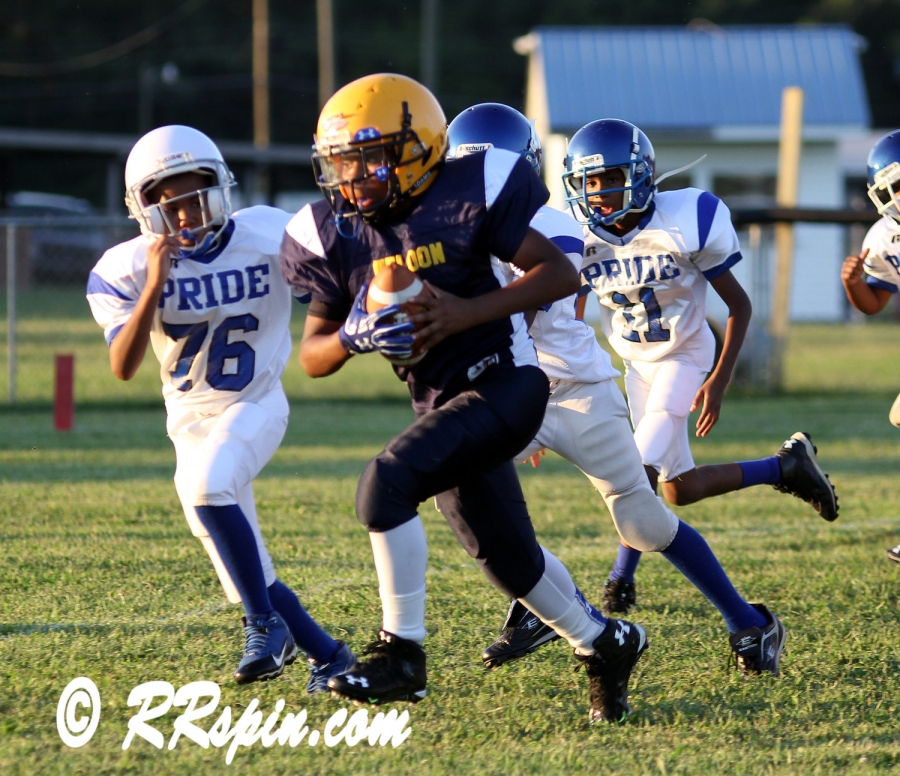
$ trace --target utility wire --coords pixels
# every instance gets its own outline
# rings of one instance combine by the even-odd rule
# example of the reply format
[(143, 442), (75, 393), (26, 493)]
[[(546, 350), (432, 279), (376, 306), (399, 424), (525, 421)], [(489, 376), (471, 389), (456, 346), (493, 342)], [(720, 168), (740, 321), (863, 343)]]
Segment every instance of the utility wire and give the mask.
[(47, 63), (20, 63), (0, 62), (0, 76), (15, 77), (43, 77), (62, 74), (95, 67), (128, 54), (158, 37), (166, 27), (193, 13), (209, 0), (190, 0), (180, 8), (171, 14), (141, 31), (113, 45), (91, 53), (64, 60)]

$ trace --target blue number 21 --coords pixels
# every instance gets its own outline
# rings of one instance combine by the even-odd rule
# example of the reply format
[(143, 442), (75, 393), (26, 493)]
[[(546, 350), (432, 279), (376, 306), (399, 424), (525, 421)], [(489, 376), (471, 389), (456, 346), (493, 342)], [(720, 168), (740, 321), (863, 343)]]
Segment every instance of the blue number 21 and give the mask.
[[(209, 349), (206, 378), (208, 384), (216, 390), (239, 391), (246, 387), (253, 378), (255, 367), (255, 350), (244, 341), (229, 342), (229, 338), (232, 331), (250, 332), (258, 330), (259, 320), (251, 314), (228, 317), (213, 332)], [(208, 322), (193, 324), (173, 324), (162, 322), (163, 329), (168, 337), (176, 341), (184, 339), (185, 343), (178, 358), (175, 368), (170, 373), (179, 391), (189, 391), (193, 386), (192, 381), (187, 378), (194, 360), (201, 349), (208, 331)], [(226, 359), (234, 360), (234, 369), (228, 373), (224, 372)]]
[(641, 342), (641, 333), (632, 328), (635, 320), (632, 311), (637, 304), (641, 304), (645, 307), (648, 323), (648, 331), (643, 333), (644, 342), (655, 342), (670, 341), (670, 331), (662, 326), (661, 308), (651, 287), (643, 287), (638, 290), (639, 302), (632, 302), (623, 294), (616, 292), (612, 294), (612, 302), (623, 307), (623, 315), (625, 319), (626, 325), (622, 333), (623, 338), (632, 342)]

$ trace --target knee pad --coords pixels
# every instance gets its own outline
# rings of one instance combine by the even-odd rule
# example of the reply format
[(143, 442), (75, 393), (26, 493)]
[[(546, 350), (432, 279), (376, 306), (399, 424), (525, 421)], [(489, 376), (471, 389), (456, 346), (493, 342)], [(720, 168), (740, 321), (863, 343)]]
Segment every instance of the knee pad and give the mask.
[(491, 584), (509, 598), (521, 598), (531, 592), (541, 579), (544, 573), (543, 556), (539, 555), (532, 557), (519, 555), (513, 556), (506, 552), (501, 551), (496, 553), (489, 553), (488, 557), (477, 560), (479, 566)]
[(659, 552), (669, 546), (674, 538), (678, 528), (678, 519), (653, 492), (645, 478), (626, 490), (607, 495), (605, 499), (620, 537), (629, 546), (642, 552)]
[(359, 521), (371, 531), (386, 531), (407, 522), (416, 516), (418, 505), (424, 499), (417, 497), (421, 486), (416, 472), (395, 456), (385, 450), (376, 457), (368, 462), (359, 480), (356, 497), (356, 512)]

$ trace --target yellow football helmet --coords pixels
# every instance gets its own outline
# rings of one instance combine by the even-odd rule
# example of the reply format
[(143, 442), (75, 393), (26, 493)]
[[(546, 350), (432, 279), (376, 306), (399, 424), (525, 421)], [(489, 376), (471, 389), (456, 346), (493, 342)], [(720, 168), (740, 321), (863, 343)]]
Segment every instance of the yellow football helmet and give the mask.
[(447, 134), (445, 114), (433, 94), (425, 87), (409, 77), (395, 74), (374, 74), (356, 80), (338, 90), (323, 107), (318, 121), (313, 158), (317, 183), (330, 203), (340, 229), (346, 218), (358, 217), (373, 220), (383, 217), (405, 199), (422, 194), (435, 178), (437, 168), (444, 160), (447, 150)]

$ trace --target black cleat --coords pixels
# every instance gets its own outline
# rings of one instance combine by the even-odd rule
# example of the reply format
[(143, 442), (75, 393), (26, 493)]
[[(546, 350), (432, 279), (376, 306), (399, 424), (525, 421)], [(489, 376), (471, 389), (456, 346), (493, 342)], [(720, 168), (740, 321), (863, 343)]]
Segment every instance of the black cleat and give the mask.
[(561, 637), (518, 601), (513, 598), (500, 636), (483, 651), (482, 660), (487, 668), (497, 667), (506, 662), (523, 657), (533, 652), (541, 645)]
[(775, 486), (776, 490), (794, 495), (812, 506), (824, 520), (833, 521), (837, 518), (839, 509), (836, 493), (826, 474), (820, 467), (816, 459), (817, 449), (813, 446), (809, 433), (797, 432), (783, 444), (776, 454), (781, 468), (782, 480), (780, 484)]
[(900, 563), (900, 544), (894, 547), (887, 550), (887, 558), (892, 561)]
[(766, 617), (769, 623), (764, 627), (752, 627), (731, 634), (729, 640), (735, 666), (743, 675), (759, 674), (765, 671), (771, 673), (774, 677), (779, 677), (779, 665), (786, 638), (786, 631), (781, 621), (762, 604), (751, 604)]
[(649, 646), (644, 629), (639, 625), (622, 620), (609, 619), (604, 630), (593, 643), (595, 654), (588, 656), (574, 655), (582, 663), (575, 669), (586, 668), (590, 684), (590, 720), (592, 724), (598, 722), (621, 723), (632, 709), (628, 703), (628, 683), (632, 670), (643, 653)]
[(636, 604), (636, 589), (634, 581), (627, 581), (620, 579), (608, 579), (604, 586), (602, 601), (602, 610), (604, 615), (609, 616), (616, 614), (627, 614)]
[(360, 702), (378, 705), (394, 701), (407, 701), (416, 703), (426, 696), (426, 654), (423, 648), (415, 642), (381, 630), (378, 634), (378, 640), (365, 647), (362, 654), (369, 657), (358, 662), (349, 671), (328, 679), (327, 686), (334, 695)]
[(243, 618), (245, 637), (245, 646), (243, 656), (234, 675), (236, 682), (242, 684), (274, 678), (282, 674), (285, 666), (293, 663), (297, 655), (297, 648), (287, 625), (278, 613), (274, 611), (267, 615), (249, 615)]

